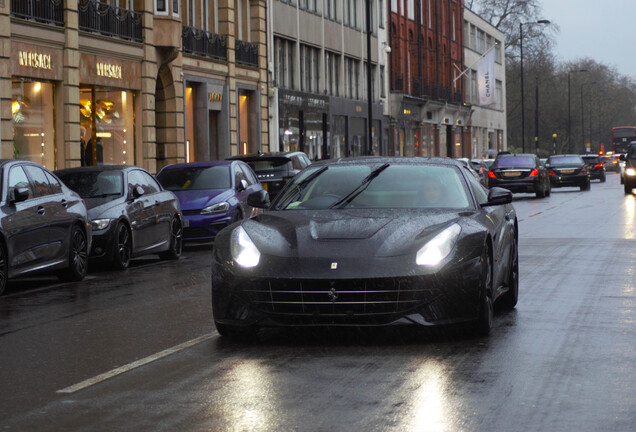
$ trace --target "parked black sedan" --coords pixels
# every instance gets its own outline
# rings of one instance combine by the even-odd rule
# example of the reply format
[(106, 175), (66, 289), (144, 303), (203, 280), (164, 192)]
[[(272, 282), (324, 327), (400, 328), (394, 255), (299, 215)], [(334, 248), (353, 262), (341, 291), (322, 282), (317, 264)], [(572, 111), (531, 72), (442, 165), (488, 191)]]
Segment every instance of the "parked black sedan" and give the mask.
[(91, 228), (86, 208), (79, 195), (68, 188), (48, 170), (33, 162), (17, 160), (0, 160), (0, 177), (2, 186), (0, 192), (0, 295), (5, 291), (9, 279), (23, 275), (47, 271), (57, 271), (61, 280), (78, 281), (83, 279), (87, 270), (87, 259), (91, 241)]
[(537, 155), (531, 154), (522, 154), (500, 153), (488, 171), (488, 186), (505, 188), (515, 193), (535, 193), (538, 198), (549, 196), (551, 192), (551, 186), (548, 171), (542, 163)]
[(590, 174), (586, 164), (580, 156), (576, 154), (564, 154), (560, 155), (550, 155), (546, 163), (550, 177), (552, 187), (579, 187), (581, 191), (585, 191), (590, 190)]
[(179, 259), (182, 249), (182, 215), (177, 197), (172, 192), (166, 191), (150, 173), (140, 167), (117, 165), (101, 165), (95, 166), (71, 168), (55, 171), (60, 179), (85, 200), (93, 231), (93, 245), (89, 257), (93, 261), (108, 261), (117, 269), (127, 269), (131, 258), (143, 255), (158, 253), (162, 259)]
[(213, 249), (211, 286), (214, 321), (219, 334), (226, 336), (242, 336), (267, 326), (377, 326), (409, 324), (438, 325), (456, 322), (471, 322), (481, 334), (489, 334), (492, 324), (494, 302), (499, 299), (507, 308), (515, 307), (518, 297), (517, 220), (510, 191), (495, 187), (487, 190), (455, 160), (440, 158), (384, 158), (367, 157), (316, 162), (300, 173), (277, 197), (266, 212), (254, 218), (230, 225), (218, 234)]
[(312, 163), (305, 153), (296, 151), (297, 152), (284, 152), (258, 153), (232, 156), (230, 160), (241, 160), (247, 163), (255, 173), (266, 191), (268, 191), (270, 198), (274, 198), (285, 185), (289, 181), (304, 168)]

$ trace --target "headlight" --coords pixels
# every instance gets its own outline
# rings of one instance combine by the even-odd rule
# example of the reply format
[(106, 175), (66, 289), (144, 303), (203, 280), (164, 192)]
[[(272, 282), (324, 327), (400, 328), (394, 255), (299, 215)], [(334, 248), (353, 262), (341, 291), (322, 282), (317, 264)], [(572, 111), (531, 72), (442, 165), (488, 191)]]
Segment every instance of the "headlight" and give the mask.
[(247, 268), (255, 267), (259, 263), (260, 257), (260, 253), (242, 226), (240, 226), (234, 230), (231, 235), (231, 242), (230, 246), (233, 259), (241, 266)]
[(106, 229), (109, 225), (111, 221), (111, 219), (97, 219), (91, 221), (91, 225), (93, 230), (101, 230)]
[(228, 202), (222, 202), (207, 207), (201, 210), (200, 214), (206, 215), (210, 214), (214, 214), (225, 213), (229, 210), (230, 206)]
[(628, 168), (626, 169), (625, 170), (625, 175), (630, 176), (636, 176), (636, 170), (633, 168)]
[(454, 224), (437, 235), (419, 250), (416, 255), (416, 263), (419, 265), (430, 266), (434, 266), (438, 264), (449, 255), (455, 244), (461, 231), (461, 227), (457, 224)]

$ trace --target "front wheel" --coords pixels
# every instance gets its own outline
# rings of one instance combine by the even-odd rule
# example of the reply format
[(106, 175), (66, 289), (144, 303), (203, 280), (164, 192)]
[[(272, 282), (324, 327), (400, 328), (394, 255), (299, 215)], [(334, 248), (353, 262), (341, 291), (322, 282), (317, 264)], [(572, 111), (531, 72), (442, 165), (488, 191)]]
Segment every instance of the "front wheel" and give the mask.
[(130, 231), (124, 223), (119, 222), (116, 229), (116, 241), (113, 259), (113, 268), (120, 270), (125, 270), (129, 265), (132, 253), (132, 244)]
[(8, 255), (4, 243), (0, 240), (0, 296), (5, 292), (8, 282)]
[(625, 181), (624, 186), (624, 193), (627, 195), (632, 193), (632, 186), (630, 182)]
[(508, 309), (513, 309), (516, 305), (518, 301), (519, 270), (518, 261), (518, 248), (516, 238), (513, 238), (510, 262), (510, 266), (508, 272), (506, 285), (507, 283), (508, 290), (501, 298), (502, 304)]
[(481, 260), (482, 264), (480, 299), (479, 314), (476, 323), (476, 332), (481, 336), (488, 336), (492, 328), (494, 310), (492, 296), (492, 262), (489, 252), (486, 250)]
[(88, 247), (86, 235), (82, 229), (75, 225), (71, 231), (69, 249), (68, 268), (58, 275), (61, 281), (81, 281), (85, 276), (87, 272), (88, 254)]
[(179, 218), (175, 216), (172, 220), (170, 226), (170, 242), (169, 249), (165, 252), (160, 253), (159, 255), (161, 259), (170, 260), (176, 260), (180, 257), (182, 250), (182, 227), (181, 222)]

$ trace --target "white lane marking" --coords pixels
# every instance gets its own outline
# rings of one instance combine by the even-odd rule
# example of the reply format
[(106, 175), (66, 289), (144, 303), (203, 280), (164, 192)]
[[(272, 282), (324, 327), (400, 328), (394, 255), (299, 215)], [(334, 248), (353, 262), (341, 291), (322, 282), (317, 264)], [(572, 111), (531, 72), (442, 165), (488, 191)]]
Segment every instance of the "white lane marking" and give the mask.
[(57, 391), (57, 393), (61, 393), (70, 394), (99, 383), (111, 378), (147, 364), (193, 346), (210, 339), (217, 333), (213, 332), (210, 334), (201, 336), (155, 354), (128, 364), (73, 385)]

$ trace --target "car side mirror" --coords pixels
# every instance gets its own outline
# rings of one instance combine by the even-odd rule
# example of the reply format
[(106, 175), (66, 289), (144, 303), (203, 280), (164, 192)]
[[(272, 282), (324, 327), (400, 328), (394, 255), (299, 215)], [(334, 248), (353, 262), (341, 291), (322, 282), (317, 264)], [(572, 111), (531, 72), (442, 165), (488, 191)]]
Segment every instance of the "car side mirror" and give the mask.
[(144, 195), (145, 191), (144, 190), (141, 186), (137, 186), (132, 189), (132, 193), (133, 199), (136, 199)]
[(248, 195), (247, 200), (247, 204), (252, 207), (259, 208), (268, 208), (270, 204), (270, 200), (268, 191), (263, 190), (259, 190)]
[(240, 192), (241, 192), (247, 189), (248, 185), (247, 181), (244, 179), (242, 179), (237, 186), (237, 190)]
[(14, 203), (26, 201), (28, 199), (29, 195), (29, 189), (25, 187), (15, 187), (12, 192), (12, 196), (10, 200), (10, 201)]
[(480, 205), (483, 207), (501, 205), (511, 203), (513, 195), (512, 192), (506, 189), (497, 187), (493, 187), (489, 189), (488, 196), (488, 201)]
[(625, 155), (624, 154), (620, 154), (619, 158), (621, 161), (625, 161), (626, 159)]

